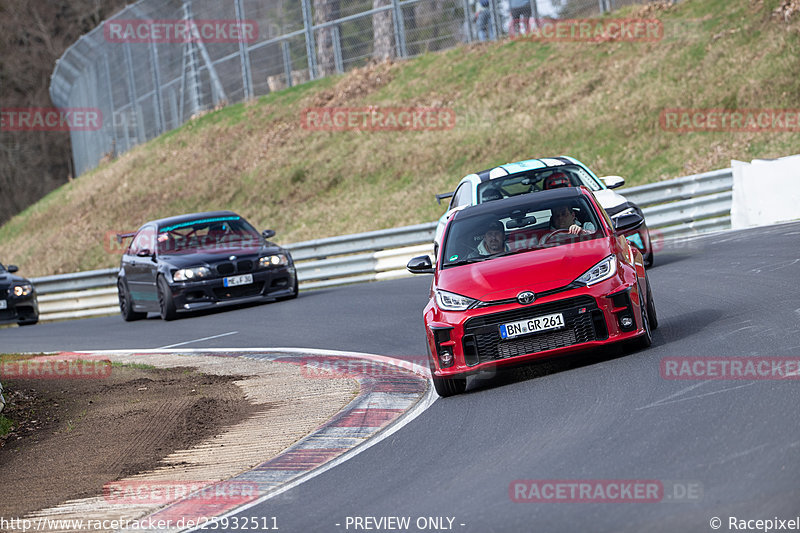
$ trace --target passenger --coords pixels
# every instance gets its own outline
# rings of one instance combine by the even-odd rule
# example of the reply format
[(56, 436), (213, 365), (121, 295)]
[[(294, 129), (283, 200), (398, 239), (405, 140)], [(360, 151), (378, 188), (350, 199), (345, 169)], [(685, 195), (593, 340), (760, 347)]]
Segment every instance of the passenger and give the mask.
[(551, 209), (550, 228), (554, 230), (568, 230), (571, 235), (585, 235), (592, 234), (597, 230), (592, 222), (586, 222), (582, 227), (577, 218), (575, 211), (569, 205), (560, 205)]

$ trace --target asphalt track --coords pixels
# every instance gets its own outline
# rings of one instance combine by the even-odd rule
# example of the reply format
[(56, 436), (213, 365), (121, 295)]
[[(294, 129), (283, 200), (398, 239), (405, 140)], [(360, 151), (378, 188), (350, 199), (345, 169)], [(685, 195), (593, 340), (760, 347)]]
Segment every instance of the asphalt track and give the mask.
[[(739, 381), (665, 380), (660, 376), (659, 363), (666, 356), (800, 356), (800, 222), (768, 228), (724, 233), (671, 244), (659, 253), (650, 275), (660, 321), (651, 349), (635, 353), (597, 353), (570, 357), (471, 382), (467, 394), (438, 401), (404, 428), (348, 461), (273, 498), (240, 512), (239, 517), (275, 517), (280, 531), (367, 531), (353, 526), (354, 517), (411, 517), (410, 531), (436, 530), (416, 527), (418, 517), (453, 517), (451, 530), (467, 532), (508, 531), (566, 532), (581, 531), (713, 531), (709, 520), (720, 517), (723, 531), (730, 531), (729, 519), (795, 519), (800, 513), (800, 380)], [(308, 347), (365, 352), (415, 359), (424, 351), (421, 317), (430, 278), (420, 277), (304, 293), (295, 301), (201, 314), (169, 323), (154, 319), (128, 324), (116, 316), (0, 330), (1, 352), (97, 349), (142, 349), (179, 344), (183, 348)], [(514, 503), (508, 494), (512, 481), (521, 480), (660, 480), (666, 489), (659, 503)]]

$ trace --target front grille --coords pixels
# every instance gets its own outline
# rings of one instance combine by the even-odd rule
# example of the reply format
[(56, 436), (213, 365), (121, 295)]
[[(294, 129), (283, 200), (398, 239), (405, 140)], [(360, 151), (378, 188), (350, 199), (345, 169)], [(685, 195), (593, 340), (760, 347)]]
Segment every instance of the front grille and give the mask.
[(6, 299), (8, 295), (8, 290), (3, 288), (0, 288), (0, 299)]
[(237, 263), (237, 271), (240, 273), (247, 273), (253, 271), (253, 261), (249, 260), (244, 260)]
[[(514, 357), (606, 338), (608, 334), (602, 312), (591, 297), (583, 296), (540, 305), (519, 308), (509, 311), (469, 319), (465, 324), (463, 346), (466, 364), (470, 366), (485, 362)], [(501, 339), (499, 329), (500, 324), (522, 320), (560, 312), (564, 315), (565, 328), (554, 331), (547, 331), (522, 337), (505, 340)], [(578, 313), (579, 308), (587, 308), (584, 313)]]
[(222, 300), (260, 295), (264, 287), (264, 282), (259, 283), (256, 283), (242, 286), (228, 287), (221, 287), (213, 289), (214, 294), (217, 299)]
[(217, 272), (221, 275), (226, 275), (233, 274), (235, 270), (233, 263), (222, 263), (216, 266)]

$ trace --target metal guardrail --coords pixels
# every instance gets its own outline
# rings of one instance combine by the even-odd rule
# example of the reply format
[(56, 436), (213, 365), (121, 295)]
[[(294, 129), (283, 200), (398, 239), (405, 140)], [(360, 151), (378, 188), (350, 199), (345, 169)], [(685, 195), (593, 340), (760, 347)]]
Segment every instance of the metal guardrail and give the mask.
[[(432, 254), (436, 222), (308, 241), (285, 245), (295, 260), (301, 290), (316, 289), (354, 283), (395, 278), (408, 275), (404, 265), (414, 256)], [(730, 228), (730, 212), (732, 200), (732, 169), (723, 169), (715, 171), (619, 190), (626, 198), (642, 207), (654, 238), (667, 239)], [(110, 314), (118, 312), (116, 281), (117, 268), (106, 269), (31, 279), (38, 293), (42, 321)]]

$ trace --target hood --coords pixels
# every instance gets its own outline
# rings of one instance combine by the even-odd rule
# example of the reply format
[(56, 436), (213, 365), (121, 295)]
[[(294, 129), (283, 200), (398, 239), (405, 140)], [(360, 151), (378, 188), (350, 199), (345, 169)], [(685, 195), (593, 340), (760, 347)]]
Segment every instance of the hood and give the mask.
[(443, 269), (438, 274), (437, 288), (484, 301), (500, 300), (514, 297), (523, 290), (530, 290), (536, 293), (565, 286), (573, 281), (611, 253), (609, 237), (585, 242), (570, 244), (487, 260), (482, 262)]
[(158, 258), (160, 262), (168, 263), (175, 267), (180, 268), (204, 265), (209, 266), (231, 261), (229, 257), (234, 256), (237, 258), (233, 261), (248, 260), (257, 261), (260, 256), (269, 255), (282, 251), (281, 248), (273, 246), (233, 247), (199, 252), (193, 251), (192, 253), (162, 254)]
[(7, 272), (2, 272), (0, 275), (0, 288), (7, 288), (16, 283), (32, 283), (25, 278), (11, 274)]
[(592, 191), (597, 200), (604, 209), (608, 210), (627, 202), (627, 199), (623, 196), (612, 190), (608, 189), (604, 189), (599, 191)]

